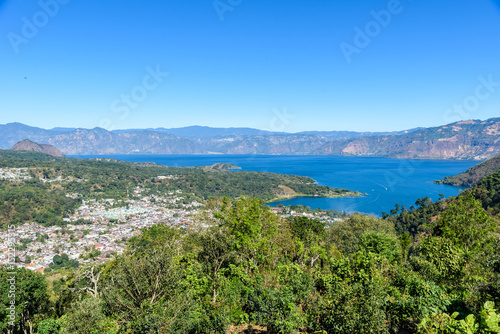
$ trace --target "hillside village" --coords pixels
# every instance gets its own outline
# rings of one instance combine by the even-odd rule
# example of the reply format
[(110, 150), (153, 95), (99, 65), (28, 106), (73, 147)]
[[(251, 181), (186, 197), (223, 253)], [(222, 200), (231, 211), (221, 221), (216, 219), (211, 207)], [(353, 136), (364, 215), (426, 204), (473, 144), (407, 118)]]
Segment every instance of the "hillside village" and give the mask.
[[(130, 192), (130, 199), (124, 201), (113, 199), (82, 199), (80, 207), (72, 214), (62, 220), (68, 225), (62, 226), (43, 226), (32, 222), (16, 227), (14, 231), (16, 248), (15, 252), (16, 260), (15, 265), (35, 271), (44, 271), (52, 264), (55, 256), (66, 254), (70, 260), (76, 260), (81, 263), (104, 261), (125, 251), (128, 239), (141, 233), (141, 229), (158, 224), (166, 224), (173, 227), (189, 231), (199, 215), (205, 210), (202, 203), (195, 201), (188, 203), (183, 203), (182, 191), (169, 192), (163, 196), (143, 196), (144, 189), (137, 187)], [(0, 179), (18, 182), (31, 179), (27, 168), (0, 168)], [(341, 220), (326, 216), (325, 212), (313, 213), (296, 212), (277, 207), (272, 211), (284, 217), (295, 216), (302, 216), (320, 219), (326, 223)], [(7, 242), (10, 231), (0, 231), (0, 265), (9, 264), (9, 246)], [(76, 181), (82, 181), (77, 179), (65, 179), (59, 178), (51, 180), (41, 179), (44, 183)], [(69, 193), (65, 196), (75, 199), (80, 198), (82, 194), (74, 193)], [(158, 179), (171, 179), (175, 176), (159, 176)]]

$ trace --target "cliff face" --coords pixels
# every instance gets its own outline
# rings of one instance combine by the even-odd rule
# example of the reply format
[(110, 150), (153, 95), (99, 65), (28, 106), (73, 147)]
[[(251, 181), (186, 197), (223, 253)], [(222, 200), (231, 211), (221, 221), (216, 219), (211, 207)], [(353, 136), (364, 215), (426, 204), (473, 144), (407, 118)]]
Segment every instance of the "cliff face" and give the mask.
[(335, 133), (299, 133), (295, 134), (283, 133), (267, 133), (257, 132), (253, 134), (247, 129), (240, 134), (234, 134), (237, 129), (233, 129), (227, 136), (223, 130), (219, 136), (216, 128), (212, 130), (213, 136), (181, 137), (166, 132), (170, 129), (148, 130), (123, 130), (112, 132), (99, 128), (91, 129), (69, 129), (65, 131), (46, 130), (30, 127), (17, 123), (0, 126), (0, 149), (10, 147), (16, 142), (26, 138), (36, 142), (55, 146), (60, 148), (62, 152), (69, 155), (118, 154), (208, 154), (212, 153), (229, 154), (258, 154), (281, 155), (305, 154), (359, 156), (374, 156), (396, 158), (453, 159), (473, 159), (482, 160), (500, 154), (500, 118), (483, 121), (470, 120), (433, 128), (417, 129), (396, 133), (380, 135), (358, 133), (356, 138), (333, 140)]
[(332, 141), (317, 149), (315, 154), (325, 154), (361, 156), (378, 156), (396, 158), (450, 159), (471, 159), (482, 160), (500, 153), (500, 119), (492, 119), (485, 121), (467, 121), (459, 122), (445, 126), (425, 129), (411, 133), (398, 136), (383, 136), (365, 137), (347, 141)]
[(64, 155), (60, 150), (53, 146), (49, 145), (41, 145), (33, 142), (27, 139), (22, 141), (15, 144), (11, 149), (15, 151), (30, 151), (42, 153), (51, 155), (57, 157), (64, 157)]

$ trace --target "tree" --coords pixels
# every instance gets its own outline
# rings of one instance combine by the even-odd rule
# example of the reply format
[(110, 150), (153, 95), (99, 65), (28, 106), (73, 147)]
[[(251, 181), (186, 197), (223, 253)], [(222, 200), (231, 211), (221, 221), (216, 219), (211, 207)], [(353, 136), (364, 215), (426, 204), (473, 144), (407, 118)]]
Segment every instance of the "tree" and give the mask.
[(53, 263), (58, 266), (62, 264), (63, 262), (63, 258), (59, 255), (55, 255), (53, 258)]
[(37, 326), (37, 334), (60, 334), (61, 325), (60, 325), (59, 321), (49, 318), (38, 323)]
[(414, 270), (418, 272), (427, 279), (432, 280), (439, 284), (443, 284), (456, 285), (463, 277), (465, 273), (464, 269), (466, 262), (463, 250), (448, 239), (440, 237), (433, 237), (429, 236), (422, 239), (416, 250), (416, 254), (410, 258), (410, 264)]
[(408, 248), (410, 247), (411, 243), (411, 238), (408, 232), (405, 232), (399, 236), (399, 240), (401, 248), (402, 254), (402, 259), (405, 263), (406, 261), (406, 260), (408, 252)]
[(221, 221), (221, 226), (228, 228), (229, 232), (234, 238), (234, 248), (238, 253), (241, 261), (245, 262), (246, 272), (248, 273), (251, 267), (255, 267), (265, 263), (269, 264), (277, 248), (278, 234), (278, 223), (281, 219), (270, 211), (271, 210), (263, 205), (261, 200), (243, 197), (238, 199), (231, 203), (228, 199), (225, 199), (220, 209), (213, 215)]
[(103, 272), (103, 267), (98, 265), (91, 265), (80, 270), (77, 275), (77, 279), (84, 283), (82, 290), (90, 294), (92, 297), (97, 298), (100, 296), (100, 286), (101, 284), (100, 279)]
[(62, 322), (62, 327), (61, 334), (97, 334), (104, 333), (104, 327), (102, 323), (105, 318), (102, 309), (100, 300), (95, 298), (88, 298), (75, 303), (70, 310), (65, 316)]
[(85, 260), (89, 260), (89, 259), (93, 261), (97, 260), (97, 258), (103, 253), (97, 249), (94, 244), (94, 246), (91, 247), (87, 246), (84, 247), (85, 251), (85, 252), (80, 255), (80, 259), (81, 258)]
[(290, 229), (296, 245), (297, 249), (298, 262), (302, 265), (306, 260), (312, 269), (316, 260), (318, 260), (322, 253), (324, 253), (324, 248), (322, 247), (323, 241), (326, 235), (324, 224), (318, 220), (312, 219), (305, 217), (295, 217), (290, 220)]
[(397, 261), (401, 259), (401, 251), (399, 243), (397, 238), (388, 234), (382, 232), (368, 231), (360, 236), (360, 249), (366, 252), (370, 252), (381, 255), (387, 258), (389, 262), (393, 262)]
[(219, 275), (222, 268), (227, 265), (230, 259), (236, 255), (232, 250), (232, 242), (231, 237), (220, 228), (216, 228), (205, 232), (199, 235), (197, 239), (197, 243), (202, 248), (198, 254), (198, 261), (202, 264), (212, 283), (212, 303), (215, 304), (217, 299), (220, 279)]
[(354, 214), (344, 221), (334, 224), (329, 230), (329, 237), (331, 240), (343, 254), (352, 254), (359, 251), (359, 241), (362, 234), (368, 231), (382, 232), (395, 236), (394, 223), (371, 216), (367, 216), (359, 214)]
[[(0, 313), (0, 330), (6, 330), (15, 328), (19, 331), (33, 333), (34, 320), (37, 315), (45, 313), (48, 309), (49, 302), (47, 290), (47, 283), (44, 277), (40, 274), (24, 268), (10, 268), (6, 266), (0, 266), (0, 302), (1, 306)], [(14, 301), (13, 314), (15, 319), (10, 318), (11, 301)], [(10, 326), (12, 320), (15, 326)]]
[(496, 226), (494, 222), (483, 208), (480, 202), (475, 199), (470, 191), (464, 196), (459, 196), (455, 202), (450, 203), (448, 207), (437, 222), (435, 230), (435, 234), (449, 239), (456, 245), (464, 250), (467, 257), (470, 258), (484, 251), (491, 246), (494, 239), (492, 232), (494, 232)]
[(154, 225), (146, 229), (143, 229), (141, 234), (137, 236), (132, 237), (127, 241), (130, 250), (140, 253), (144, 253), (153, 248), (161, 245), (168, 242), (170, 243), (174, 240), (178, 240), (181, 236), (181, 232), (177, 229), (172, 228), (165, 224), (157, 224), (159, 225)]
[(143, 253), (128, 253), (109, 262), (102, 279), (103, 285), (101, 292), (107, 308), (113, 314), (130, 329), (141, 333), (147, 330), (158, 332), (160, 328), (168, 328), (172, 329), (182, 325), (188, 317), (187, 313), (193, 302), (190, 296), (182, 286), (183, 271), (178, 262), (178, 255), (181, 246), (174, 239), (162, 245), (154, 247)]

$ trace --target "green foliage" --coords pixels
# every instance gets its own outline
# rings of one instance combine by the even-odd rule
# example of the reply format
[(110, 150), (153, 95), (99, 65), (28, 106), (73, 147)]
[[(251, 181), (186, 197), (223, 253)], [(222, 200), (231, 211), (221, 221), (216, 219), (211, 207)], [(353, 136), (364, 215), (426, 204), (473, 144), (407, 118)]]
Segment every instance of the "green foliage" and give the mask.
[(318, 260), (321, 255), (325, 253), (323, 247), (324, 240), (326, 236), (325, 227), (323, 223), (317, 220), (304, 217), (295, 217), (290, 220), (290, 228), (291, 234), (294, 239), (296, 246), (296, 259), (300, 265), (307, 263), (312, 268), (316, 260)]
[(80, 254), (80, 258), (84, 259), (85, 260), (90, 260), (94, 261), (103, 253), (95, 247), (95, 245), (92, 246), (85, 246), (84, 249), (85, 250), (84, 253)]
[[(35, 318), (48, 312), (49, 298), (47, 291), (47, 282), (42, 275), (23, 268), (9, 268), (6, 266), (0, 266), (0, 330), (13, 329), (15, 333), (27, 331), (29, 327), (34, 325)], [(11, 320), (16, 326), (8, 325)], [(9, 318), (12, 313), (16, 319)]]
[(130, 250), (137, 253), (145, 253), (155, 247), (158, 247), (165, 243), (180, 239), (182, 233), (177, 229), (172, 228), (165, 224), (158, 224), (142, 230), (142, 232), (140, 235), (132, 237), (127, 240), (128, 245)]
[(304, 268), (295, 263), (293, 264), (282, 264), (277, 266), (276, 270), (278, 275), (277, 279), (278, 285), (286, 287), (292, 292), (295, 302), (299, 303), (303, 303), (309, 295), (311, 295), (314, 291), (314, 279), (308, 273), (304, 271)]
[(268, 332), (273, 334), (282, 333), (294, 333), (302, 327), (305, 321), (300, 309), (295, 303), (296, 297), (293, 292), (288, 286), (281, 289), (277, 289), (269, 287), (267, 288), (260, 287), (251, 294), (247, 303), (247, 307), (250, 314), (250, 320), (254, 321), (260, 324), (267, 326)]
[(234, 241), (234, 250), (238, 252), (239, 259), (245, 266), (247, 271), (257, 266), (270, 263), (278, 246), (275, 242), (277, 238), (278, 226), (280, 218), (272, 213), (268, 207), (263, 206), (262, 201), (252, 198), (243, 197), (231, 202), (226, 199), (223, 203), (219, 211), (215, 215), (221, 222), (221, 226), (227, 228)]
[(75, 303), (62, 321), (61, 334), (100, 334), (106, 332), (105, 325), (106, 321), (103, 312), (100, 300), (95, 298), (88, 298)]
[(305, 310), (307, 314), (307, 327), (309, 331), (314, 332), (326, 331), (328, 333), (390, 333), (390, 319), (386, 313), (387, 295), (387, 281), (376, 268), (384, 263), (374, 254), (366, 254), (358, 253), (351, 259), (330, 260), (330, 274), (321, 277), (319, 284), (323, 293), (318, 295), (309, 302)]
[(41, 321), (37, 324), (37, 334), (58, 334), (60, 333), (61, 325), (59, 321), (52, 318), (50, 318), (45, 320)]
[(329, 229), (329, 234), (332, 241), (343, 254), (353, 254), (360, 250), (359, 246), (360, 244), (360, 238), (363, 233), (368, 231), (381, 232), (391, 235), (395, 235), (394, 225), (390, 222), (370, 216), (366, 216), (359, 214), (354, 214), (342, 222), (335, 224)]
[(230, 235), (228, 235), (223, 229), (215, 229), (200, 234), (197, 239), (197, 243), (200, 248), (198, 255), (198, 260), (201, 264), (207, 277), (211, 282), (212, 303), (216, 303), (222, 280), (223, 282), (223, 269), (228, 268), (233, 259), (236, 255), (233, 249), (233, 241)]
[(459, 187), (462, 186), (469, 187), (474, 185), (484, 178), (489, 176), (494, 173), (500, 170), (500, 154), (483, 162), (470, 168), (466, 171), (458, 175), (454, 176), (447, 177), (443, 180), (435, 181), (437, 183), (447, 184)]
[(200, 306), (203, 310), (199, 317), (198, 321), (194, 323), (191, 333), (210, 334), (208, 333), (222, 334), (226, 334), (226, 331), (230, 324), (230, 316), (228, 308), (221, 303), (212, 303), (205, 299)]
[(500, 171), (498, 171), (492, 175), (481, 180), (474, 188), (470, 189), (470, 192), (473, 193), (474, 197), (481, 202), (484, 209), (488, 211), (492, 215), (500, 215)]
[(51, 189), (51, 186), (36, 180), (25, 181), (21, 183), (0, 180), (0, 228), (4, 227), (8, 224), (12, 224), (17, 225), (33, 221), (46, 226), (62, 224), (62, 218), (66, 215), (68, 211), (75, 209), (77, 205), (77, 201), (65, 196), (66, 192), (59, 189)]
[(410, 258), (410, 263), (411, 267), (429, 280), (435, 281), (439, 284), (455, 284), (461, 280), (465, 274), (464, 268), (466, 261), (464, 251), (448, 239), (440, 237), (424, 237), (416, 249), (416, 254)]
[(411, 239), (409, 233), (405, 232), (399, 236), (400, 246), (401, 244), (402, 256), (402, 257), (405, 262), (407, 257), (408, 251), (409, 246), (410, 248), (411, 243)]
[(496, 306), (492, 301), (487, 301), (484, 305), (483, 309), (480, 312), (480, 316), (481, 328), (487, 332), (500, 333), (500, 328), (499, 324), (500, 320), (500, 315), (496, 313), (497, 309), (493, 308)]
[[(426, 333), (479, 333), (498, 332), (498, 316), (492, 303), (483, 303), (488, 300), (498, 302), (500, 298), (500, 242), (496, 239), (490, 214), (494, 213), (498, 183), (493, 176), (470, 191), (454, 199), (432, 203), (424, 199), (417, 201), (417, 209), (397, 207), (392, 216), (381, 219), (355, 214), (341, 222), (325, 227), (321, 222), (304, 218), (284, 219), (275, 214), (258, 199), (243, 197), (236, 199), (212, 199), (200, 219), (200, 230), (182, 233), (165, 225), (159, 225), (143, 230), (141, 234), (130, 239), (125, 253), (101, 264), (57, 272), (50, 278), (51, 284), (39, 274), (17, 268), (19, 288), (16, 297), (16, 334), (28, 331), (31, 324), (39, 333), (225, 333), (231, 324), (254, 324), (267, 327), (270, 333), (395, 333), (404, 331)], [(89, 180), (87, 184), (61, 185), (65, 190), (91, 186), (93, 190), (82, 190), (85, 196), (97, 190), (102, 195), (121, 195), (128, 185), (140, 184), (150, 190), (171, 191), (173, 186), (187, 183), (204, 170), (186, 170), (95, 161), (91, 163), (74, 161), (57, 171), (50, 168), (55, 161), (38, 161), (35, 172), (51, 177), (68, 171)], [(1, 268), (0, 292), (4, 306), (10, 299), (5, 297), (7, 268)], [(401, 217), (417, 217), (416, 225), (398, 225)], [(61, 266), (69, 261), (68, 255), (54, 256), (54, 266)], [(171, 172), (178, 178), (159, 180), (155, 176)], [(0, 309), (0, 318), (5, 329), (5, 307)], [(229, 172), (211, 171), (222, 176)], [(107, 178), (117, 177), (115, 185)], [(418, 219), (425, 217), (430, 219), (424, 223)], [(396, 238), (396, 227), (402, 233)]]
[(487, 333), (500, 333), (500, 327), (499, 325), (500, 317), (494, 308), (494, 303), (490, 301), (486, 302), (478, 315), (470, 314), (464, 317), (463, 318), (459, 312), (454, 312), (451, 316), (442, 312), (437, 312), (424, 318), (418, 326), (418, 333), (427, 334), (464, 334)]
[[(102, 293), (107, 312), (117, 317), (119, 321), (124, 322), (126, 327), (135, 333), (156, 333), (159, 329), (163, 330), (168, 329), (170, 333), (185, 333), (191, 325), (191, 317), (190, 313), (195, 304), (189, 292), (184, 289), (181, 283), (183, 272), (179, 264), (178, 254), (181, 250), (178, 241), (174, 239), (170, 239), (147, 250), (129, 253), (112, 260), (104, 272), (104, 279)], [(138, 239), (138, 245), (142, 243)]]
[(425, 229), (425, 225), (430, 223), (433, 217), (442, 212), (444, 207), (442, 202), (433, 203), (431, 199), (427, 197), (419, 199), (415, 202), (415, 206), (411, 206), (410, 209), (405, 209), (400, 212), (399, 209), (391, 212), (391, 215), (385, 213), (384, 218), (394, 224), (396, 230), (398, 234), (408, 233), (410, 236), (414, 236), (421, 232)]
[(413, 331), (419, 320), (433, 313), (445, 311), (451, 303), (449, 296), (441, 288), (431, 281), (425, 281), (416, 273), (403, 270), (398, 270), (392, 283), (394, 288), (390, 289), (390, 294), (388, 298), (387, 311), (390, 315), (391, 321), (394, 328), (405, 328)]
[(375, 253), (385, 257), (391, 262), (397, 261), (401, 259), (401, 251), (399, 242), (397, 238), (386, 233), (382, 233), (373, 231), (368, 231), (363, 233), (360, 237), (360, 242), (359, 246), (362, 251)]
[(451, 240), (455, 245), (459, 245), (464, 251), (467, 256), (473, 256), (483, 251), (490, 246), (493, 240), (492, 232), (495, 230), (495, 224), (483, 208), (480, 202), (475, 199), (471, 193), (468, 193), (464, 196), (458, 197), (456, 201), (449, 204), (448, 208), (443, 213), (436, 224), (435, 233)]
[(53, 270), (57, 270), (63, 268), (76, 268), (79, 266), (79, 262), (76, 259), (70, 260), (67, 254), (62, 254), (61, 256), (56, 254), (53, 258), (53, 263), (49, 264), (49, 268)]

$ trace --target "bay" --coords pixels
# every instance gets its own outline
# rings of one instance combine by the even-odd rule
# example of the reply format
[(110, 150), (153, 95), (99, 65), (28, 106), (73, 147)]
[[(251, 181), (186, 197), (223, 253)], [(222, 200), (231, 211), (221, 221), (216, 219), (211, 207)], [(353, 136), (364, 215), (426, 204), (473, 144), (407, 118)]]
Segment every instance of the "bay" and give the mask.
[(480, 162), (476, 161), (420, 160), (404, 160), (368, 157), (312, 156), (218, 155), (102, 155), (100, 156), (72, 156), (78, 158), (109, 158), (126, 161), (137, 162), (150, 162), (170, 166), (197, 166), (210, 165), (216, 163), (230, 163), (238, 166), (245, 170), (299, 175), (311, 177), (321, 185), (352, 190), (367, 194), (363, 197), (357, 198), (315, 198), (305, 197), (271, 203), (272, 207), (279, 204), (308, 206), (313, 209), (320, 208), (325, 210), (332, 209), (351, 213), (358, 212), (380, 216), (382, 211), (389, 212), (397, 203), (408, 207), (414, 204), (417, 199), (427, 196), (435, 201), (442, 195), (448, 197), (457, 195), (462, 189), (451, 186), (435, 184), (431, 181), (460, 173)]

